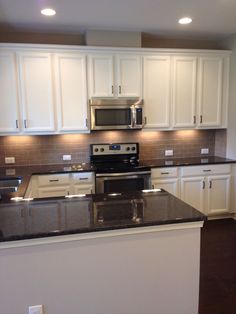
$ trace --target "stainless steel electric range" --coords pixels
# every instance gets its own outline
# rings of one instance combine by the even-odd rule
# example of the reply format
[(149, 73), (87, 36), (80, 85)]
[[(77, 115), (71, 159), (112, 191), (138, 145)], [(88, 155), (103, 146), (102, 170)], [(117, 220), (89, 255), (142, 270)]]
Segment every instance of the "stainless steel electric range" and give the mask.
[(139, 143), (114, 143), (112, 144), (91, 144), (91, 149), (90, 160), (96, 171), (96, 193), (117, 193), (127, 191), (142, 190), (151, 188), (151, 175), (150, 168), (139, 165)]

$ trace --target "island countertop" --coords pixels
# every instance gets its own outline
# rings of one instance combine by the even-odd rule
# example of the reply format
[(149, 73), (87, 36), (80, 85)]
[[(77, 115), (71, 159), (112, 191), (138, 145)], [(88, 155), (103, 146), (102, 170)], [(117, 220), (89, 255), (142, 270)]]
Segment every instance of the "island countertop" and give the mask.
[(150, 190), (148, 191), (141, 191), (121, 193), (105, 194), (87, 195), (83, 197), (71, 198), (64, 197), (58, 198), (39, 200), (14, 202), (13, 201), (0, 204), (0, 242), (39, 238), (82, 233), (98, 232), (100, 231), (161, 225), (166, 224), (177, 224), (187, 222), (204, 221), (207, 217), (189, 205), (163, 190)]

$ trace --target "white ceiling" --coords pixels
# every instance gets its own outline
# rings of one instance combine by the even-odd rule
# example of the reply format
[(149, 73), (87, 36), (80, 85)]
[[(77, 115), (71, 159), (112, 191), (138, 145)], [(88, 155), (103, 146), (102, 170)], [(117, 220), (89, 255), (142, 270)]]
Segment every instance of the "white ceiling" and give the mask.
[[(15, 30), (32, 31), (62, 32), (65, 33), (79, 33), (91, 29), (139, 31), (170, 37), (221, 39), (226, 37), (236, 32), (236, 0), (0, 0), (0, 25), (8, 27)], [(57, 12), (56, 16), (50, 18), (41, 15), (40, 10), (45, 7), (53, 7)], [(193, 17), (193, 23), (187, 26), (182, 26), (177, 23), (178, 18), (186, 15)]]

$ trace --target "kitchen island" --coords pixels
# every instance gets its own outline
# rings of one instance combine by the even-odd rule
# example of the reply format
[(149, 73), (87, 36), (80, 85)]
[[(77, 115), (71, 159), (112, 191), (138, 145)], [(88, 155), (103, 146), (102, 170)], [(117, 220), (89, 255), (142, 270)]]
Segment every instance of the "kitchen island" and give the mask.
[[(0, 202), (0, 277), (1, 281), (0, 296), (1, 311), (5, 314), (12, 313), (25, 314), (29, 305), (44, 304), (46, 313), (53, 314), (63, 313), (130, 314), (156, 313), (179, 314), (198, 314), (198, 306), (200, 255), (200, 231), (206, 216), (163, 190), (151, 190), (128, 193), (116, 193), (66, 198), (13, 202)], [(14, 295), (14, 302), (9, 302), (9, 295)]]

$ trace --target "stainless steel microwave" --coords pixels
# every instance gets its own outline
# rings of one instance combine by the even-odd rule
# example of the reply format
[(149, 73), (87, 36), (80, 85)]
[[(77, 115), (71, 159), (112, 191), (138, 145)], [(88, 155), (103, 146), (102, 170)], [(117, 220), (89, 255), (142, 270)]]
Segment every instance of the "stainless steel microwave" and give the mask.
[(94, 98), (90, 100), (91, 126), (91, 130), (106, 130), (129, 129), (141, 129), (143, 126), (143, 101), (139, 99), (96, 99)]

